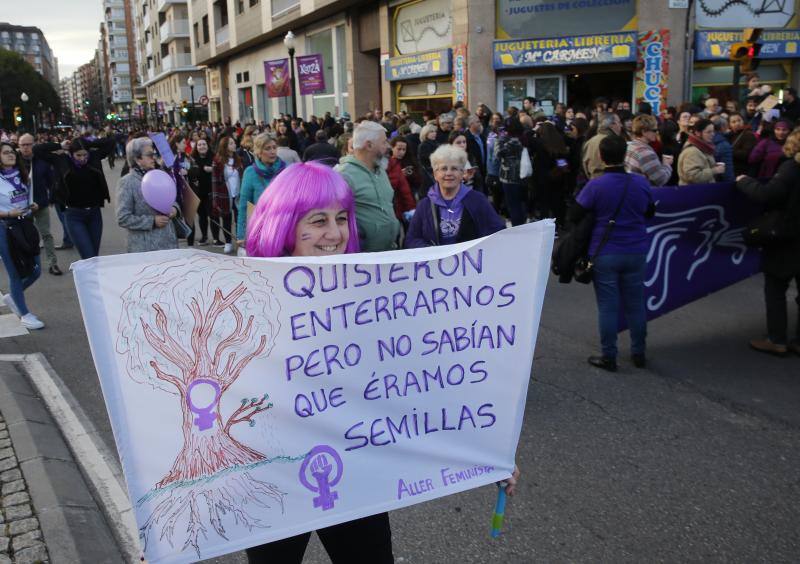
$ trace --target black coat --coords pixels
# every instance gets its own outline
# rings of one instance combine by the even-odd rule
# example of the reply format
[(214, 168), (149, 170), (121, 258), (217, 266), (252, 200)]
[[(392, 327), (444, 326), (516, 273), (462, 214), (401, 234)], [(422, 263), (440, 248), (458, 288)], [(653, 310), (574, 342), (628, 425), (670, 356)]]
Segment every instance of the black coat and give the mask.
[(762, 254), (762, 268), (765, 273), (784, 279), (800, 276), (800, 165), (794, 158), (782, 163), (775, 174), (765, 185), (748, 176), (737, 182), (737, 188), (754, 201), (765, 204), (767, 210), (785, 210), (784, 220), (785, 225), (794, 227), (792, 237), (784, 243), (764, 247)]
[(110, 194), (102, 166), (102, 159), (106, 158), (115, 148), (115, 140), (110, 137), (88, 142), (89, 152), (89, 160), (84, 170), (78, 170), (73, 163), (69, 154), (53, 152), (62, 150), (58, 143), (46, 143), (35, 146), (38, 150), (36, 154), (54, 167), (55, 179), (52, 200), (61, 205), (80, 207), (102, 207), (104, 201), (110, 202)]

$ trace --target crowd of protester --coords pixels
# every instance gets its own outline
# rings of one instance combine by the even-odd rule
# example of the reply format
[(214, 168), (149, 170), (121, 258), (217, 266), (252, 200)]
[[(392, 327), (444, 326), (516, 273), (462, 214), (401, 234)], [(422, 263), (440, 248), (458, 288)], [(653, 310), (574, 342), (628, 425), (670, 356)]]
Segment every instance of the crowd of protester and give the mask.
[[(4, 158), (2, 172), (15, 182), (29, 177), (30, 205), (22, 209), (0, 201), (0, 207), (12, 216), (28, 210), (41, 235), (49, 274), (61, 275), (56, 250), (75, 246), (83, 259), (99, 255), (103, 228), (100, 208), (111, 199), (100, 161), (105, 157), (112, 168), (119, 157), (125, 160), (116, 199), (118, 224), (128, 231), (128, 252), (175, 248), (183, 238), (189, 246), (217, 245), (225, 254), (244, 253), (248, 245), (248, 217), (272, 182), (293, 164), (312, 161), (334, 168), (354, 193), (359, 251), (377, 251), (461, 242), (541, 218), (554, 218), (558, 232), (564, 234), (590, 211), (595, 220), (589, 252), (613, 257), (593, 262), (601, 323), (602, 356), (589, 361), (603, 368), (616, 368), (616, 321), (610, 321), (617, 302), (641, 302), (629, 289), (643, 286), (645, 217), (652, 212), (650, 187), (739, 181), (740, 189), (755, 200), (767, 201), (754, 187), (787, 174), (796, 157), (789, 140), (800, 116), (800, 101), (792, 87), (775, 94), (754, 75), (747, 78), (742, 99), (723, 101), (712, 97), (663, 109), (655, 116), (647, 103), (639, 103), (634, 114), (630, 101), (598, 98), (591, 107), (572, 107), (558, 102), (546, 112), (534, 97), (495, 112), (481, 102), (471, 110), (459, 101), (447, 112), (414, 114), (376, 110), (352, 119), (350, 115), (301, 118), (281, 114), (269, 123), (200, 122), (42, 132), (35, 136), (3, 132), (4, 146), (15, 153), (15, 164)], [(154, 167), (166, 170), (178, 185), (192, 190), (199, 200), (197, 219), (186, 234), (179, 231), (181, 189), (173, 211), (167, 214), (153, 210), (142, 196), (141, 181)], [(800, 352), (800, 346), (788, 338), (779, 305), (792, 279), (800, 276), (800, 267), (786, 267), (767, 281), (769, 339), (750, 342), (754, 349), (775, 354)], [(27, 314), (21, 288), (37, 278), (40, 266), (27, 276), (14, 276), (10, 244), (0, 238), (0, 249), (11, 281), (6, 302)], [(636, 335), (635, 365), (644, 365), (644, 329), (641, 310), (629, 311)], [(165, 166), (147, 132), (163, 131), (176, 158), (170, 167)], [(799, 216), (796, 190), (792, 190), (768, 204)], [(50, 232), (48, 207), (52, 205), (63, 226), (64, 239), (57, 247)], [(617, 224), (600, 246), (609, 218)], [(789, 253), (783, 264), (799, 262), (798, 253)], [(629, 175), (638, 176), (631, 191)], [(635, 253), (641, 260), (625, 262)]]
[[(639, 104), (634, 115), (630, 101), (599, 98), (590, 109), (557, 103), (549, 116), (533, 97), (496, 113), (483, 103), (470, 110), (461, 102), (439, 115), (426, 110), (421, 116), (375, 110), (352, 120), (350, 115), (301, 118), (282, 115), (267, 124), (194, 123), (39, 132), (35, 135), (3, 131), (0, 137), (0, 257), (8, 275), (9, 289), (3, 300), (30, 330), (45, 326), (29, 309), (23, 292), (41, 276), (40, 237), (50, 275), (62, 275), (56, 251), (74, 246), (83, 260), (100, 254), (103, 230), (102, 207), (112, 199), (101, 162), (106, 157), (111, 168), (122, 157), (121, 179), (114, 189), (117, 224), (127, 232), (127, 252), (176, 249), (183, 238), (188, 246), (218, 246), (224, 253), (257, 256), (310, 256), (434, 246), (467, 241), (540, 218), (554, 218), (563, 246), (553, 268), (561, 277), (581, 256), (592, 271), (599, 314), (601, 354), (587, 359), (594, 367), (616, 371), (618, 315), (623, 310), (631, 334), (631, 359), (636, 368), (647, 366), (644, 283), (648, 245), (646, 222), (657, 211), (651, 187), (734, 181), (744, 194), (781, 215), (782, 240), (763, 249), (768, 338), (750, 341), (755, 350), (777, 355), (800, 354), (799, 334), (790, 341), (785, 297), (792, 280), (800, 283), (800, 102), (794, 89), (783, 90), (780, 104), (755, 76), (748, 78), (745, 98), (722, 103), (716, 98), (664, 108), (655, 116), (646, 102)], [(386, 513), (319, 531), (328, 551), (348, 560), (355, 545), (346, 539), (370, 537), (374, 561), (391, 561), (391, 538)], [(147, 174), (158, 168), (169, 174), (178, 189), (170, 211), (154, 209), (141, 188)], [(308, 534), (248, 550), (251, 558), (303, 556)], [(182, 199), (192, 192), (199, 202), (194, 225), (181, 224)], [(168, 167), (149, 133), (163, 132), (175, 159)], [(64, 239), (56, 246), (50, 230), (50, 205), (63, 226)], [(586, 246), (574, 244), (582, 231)], [(513, 493), (517, 470), (507, 486)], [(566, 267), (559, 263), (571, 251)]]

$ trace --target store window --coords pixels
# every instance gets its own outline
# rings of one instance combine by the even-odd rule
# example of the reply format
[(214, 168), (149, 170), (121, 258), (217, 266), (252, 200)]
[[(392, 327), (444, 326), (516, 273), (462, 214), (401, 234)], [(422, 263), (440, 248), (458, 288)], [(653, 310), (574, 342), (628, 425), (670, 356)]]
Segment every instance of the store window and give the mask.
[(254, 113), (252, 91), (250, 87), (238, 89), (238, 111), (239, 121), (243, 124), (253, 121), (254, 117)]
[(330, 28), (319, 33), (307, 37), (306, 45), (308, 54), (321, 54), (323, 63), (323, 73), (325, 85), (325, 90), (312, 95), (312, 114), (318, 116), (324, 115), (325, 112), (335, 113), (336, 100), (334, 79), (333, 34), (333, 30)]

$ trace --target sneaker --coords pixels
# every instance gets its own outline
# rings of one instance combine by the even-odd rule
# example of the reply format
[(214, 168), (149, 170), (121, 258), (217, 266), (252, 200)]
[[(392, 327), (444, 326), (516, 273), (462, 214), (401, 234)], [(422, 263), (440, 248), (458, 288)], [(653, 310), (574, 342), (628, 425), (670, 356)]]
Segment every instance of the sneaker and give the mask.
[(786, 345), (775, 344), (768, 339), (754, 339), (749, 342), (749, 346), (756, 351), (781, 357), (788, 355), (788, 349)]
[(9, 294), (5, 294), (2, 300), (5, 305), (16, 315), (20, 318), (20, 313), (18, 308), (11, 295)]
[(63, 250), (72, 249), (74, 246), (75, 245), (62, 243), (63, 244), (58, 245), (54, 247), (57, 250)]
[(197, 246), (205, 246), (209, 245), (209, 243), (207, 239), (202, 239), (197, 242)]
[(21, 322), (23, 326), (27, 329), (37, 330), (42, 328), (45, 326), (43, 322), (37, 318), (34, 314), (29, 313), (21, 317)]
[(231, 254), (233, 251), (233, 246), (231, 243), (227, 243), (224, 245), (223, 252), (225, 254)]
[(58, 276), (63, 275), (63, 273), (57, 264), (53, 265), (51, 265), (48, 270), (51, 275), (55, 275)]
[(598, 368), (612, 372), (617, 372), (617, 364), (615, 359), (599, 356), (592, 356), (587, 359), (589, 364)]
[(212, 244), (215, 247), (220, 247), (220, 248), (224, 247), (224, 245), (226, 244), (219, 240), (214, 240)]

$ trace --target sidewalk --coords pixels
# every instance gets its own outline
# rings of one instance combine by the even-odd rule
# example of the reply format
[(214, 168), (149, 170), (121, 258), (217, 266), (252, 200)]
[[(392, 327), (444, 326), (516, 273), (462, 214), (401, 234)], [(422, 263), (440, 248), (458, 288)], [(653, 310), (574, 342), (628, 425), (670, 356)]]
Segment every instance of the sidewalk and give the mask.
[(2, 532), (0, 536), (0, 564), (30, 564), (38, 562), (49, 562), (47, 549), (44, 543), (39, 521), (34, 514), (27, 485), (20, 468), (9, 434), (5, 420), (0, 412), (0, 482), (1, 486), (0, 495)]
[(0, 365), (0, 564), (68, 563), (91, 562), (125, 562), (102, 513), (96, 503), (61, 433), (43, 401), (36, 393), (20, 363), (4, 361)]

